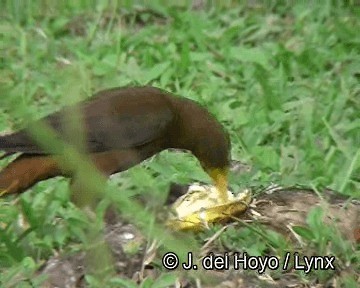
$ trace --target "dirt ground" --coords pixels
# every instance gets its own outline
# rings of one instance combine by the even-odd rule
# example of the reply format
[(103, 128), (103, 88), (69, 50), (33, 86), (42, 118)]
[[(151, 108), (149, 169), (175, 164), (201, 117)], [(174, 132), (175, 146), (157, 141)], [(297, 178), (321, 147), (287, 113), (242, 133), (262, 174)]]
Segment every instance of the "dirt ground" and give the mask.
[[(292, 188), (269, 187), (266, 193), (261, 193), (260, 197), (254, 198), (248, 210), (234, 222), (226, 225), (203, 244), (203, 252), (210, 251), (221, 251), (213, 242), (224, 231), (231, 226), (240, 228), (245, 223), (260, 223), (284, 235), (287, 240), (303, 246), (302, 240), (291, 227), (306, 225), (306, 218), (309, 210), (316, 206), (322, 206), (326, 212), (325, 223), (335, 225), (344, 237), (349, 240), (355, 245), (360, 242), (360, 203), (356, 201), (351, 201), (336, 194), (329, 190), (323, 191), (321, 198), (311, 190)], [(109, 246), (114, 259), (116, 272), (120, 276), (140, 282), (147, 277), (157, 278), (163, 272), (151, 262), (156, 257), (157, 247), (151, 243), (147, 243), (145, 238), (141, 234), (133, 225), (123, 221), (117, 216), (117, 220), (107, 224), (105, 239)], [(230, 269), (222, 271), (204, 271), (203, 276), (210, 281), (194, 280), (180, 272), (177, 287), (289, 287), (337, 287), (337, 278), (335, 277), (326, 283), (319, 284), (315, 282), (305, 284), (292, 269), (284, 272), (277, 280), (266, 273), (261, 274), (238, 270)], [(48, 279), (44, 287), (85, 287), (84, 280), (85, 268), (85, 256), (83, 252), (71, 255), (59, 255), (48, 260), (39, 273), (47, 275)], [(188, 188), (176, 185), (172, 188), (169, 194), (169, 203), (175, 199)], [(346, 273), (354, 273), (360, 281), (360, 271), (352, 271), (351, 266), (343, 269), (337, 274)], [(127, 253), (131, 247), (138, 247), (136, 254)]]

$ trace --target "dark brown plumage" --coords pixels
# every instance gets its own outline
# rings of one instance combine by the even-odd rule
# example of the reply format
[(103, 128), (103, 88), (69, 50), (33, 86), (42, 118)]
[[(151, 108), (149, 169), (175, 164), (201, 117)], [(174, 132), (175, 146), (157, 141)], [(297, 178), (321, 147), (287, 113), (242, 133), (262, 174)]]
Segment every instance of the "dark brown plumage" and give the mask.
[[(200, 162), (204, 170), (211, 176), (219, 190), (221, 199), (226, 201), (227, 175), (230, 157), (230, 142), (227, 134), (217, 120), (205, 109), (193, 101), (185, 98), (178, 97), (157, 88), (149, 87), (133, 87), (131, 88), (117, 88), (101, 91), (88, 101), (77, 104), (74, 111), (78, 111), (83, 124), (86, 150), (89, 154), (94, 164), (100, 172), (109, 175), (126, 170), (155, 154), (169, 148), (176, 148), (189, 150)], [(19, 152), (22, 154), (0, 172), (0, 190), (2, 194), (21, 193), (39, 181), (60, 175), (72, 177), (71, 172), (66, 171), (58, 165), (53, 155), (49, 154), (34, 142), (24, 129), (18, 132), (0, 137), (0, 149), (8, 155)], [(61, 110), (42, 119), (52, 127), (65, 142), (75, 145), (74, 135), (80, 135), (78, 130), (68, 134), (69, 120), (66, 116), (73, 107), (66, 107)]]

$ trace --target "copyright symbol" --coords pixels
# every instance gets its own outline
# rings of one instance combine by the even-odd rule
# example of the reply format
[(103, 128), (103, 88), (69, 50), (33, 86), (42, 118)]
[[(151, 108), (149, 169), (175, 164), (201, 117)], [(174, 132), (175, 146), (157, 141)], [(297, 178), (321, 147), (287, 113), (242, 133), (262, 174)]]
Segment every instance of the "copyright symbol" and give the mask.
[(162, 263), (165, 268), (169, 270), (173, 270), (177, 268), (179, 264), (179, 260), (178, 256), (174, 253), (173, 252), (169, 252), (165, 254), (164, 255), (162, 258)]

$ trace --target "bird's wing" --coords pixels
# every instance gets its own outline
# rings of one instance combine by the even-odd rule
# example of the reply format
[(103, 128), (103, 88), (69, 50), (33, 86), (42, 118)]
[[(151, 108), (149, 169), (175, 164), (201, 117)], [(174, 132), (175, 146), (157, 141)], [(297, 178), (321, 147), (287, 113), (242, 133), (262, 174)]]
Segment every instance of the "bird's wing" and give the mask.
[(165, 133), (174, 118), (174, 114), (167, 102), (160, 98), (156, 99), (139, 99), (134, 98), (124, 101), (113, 102), (114, 106), (109, 106), (105, 102), (105, 106), (100, 108), (105, 110), (105, 113), (85, 113), (86, 116), (85, 123), (87, 133), (88, 149), (93, 152), (106, 151), (110, 149), (121, 149), (137, 147), (150, 142), (160, 137), (166, 137)]
[[(136, 89), (124, 89), (104, 91), (97, 95), (93, 101), (89, 101), (73, 107), (64, 109), (49, 116), (44, 119), (67, 143), (74, 143), (75, 138), (83, 132), (69, 129), (69, 127), (74, 127), (71, 122), (71, 113), (78, 112), (80, 116), (78, 119), (82, 121), (88, 152), (100, 152), (117, 149), (133, 148), (150, 142), (160, 137), (166, 137), (165, 133), (174, 118), (174, 113), (169, 103), (160, 90), (143, 90), (146, 88), (140, 88)], [(0, 150), (8, 152), (19, 152), (39, 154), (43, 154), (44, 150), (40, 147), (27, 135), (26, 131), (21, 131), (10, 135), (0, 137)]]

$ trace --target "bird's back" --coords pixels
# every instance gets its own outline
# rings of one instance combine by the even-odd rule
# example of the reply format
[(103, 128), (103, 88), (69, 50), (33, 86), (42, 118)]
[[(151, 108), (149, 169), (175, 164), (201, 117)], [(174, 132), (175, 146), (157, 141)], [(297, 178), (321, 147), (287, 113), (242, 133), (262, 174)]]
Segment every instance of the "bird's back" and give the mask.
[[(86, 147), (88, 152), (102, 152), (111, 149), (122, 149), (140, 146), (152, 141), (161, 135), (166, 129), (174, 118), (174, 113), (168, 98), (171, 97), (169, 93), (153, 87), (133, 87), (129, 88), (118, 88), (110, 89), (99, 92), (87, 101), (72, 106), (66, 107), (44, 118), (43, 121), (56, 131), (62, 139), (71, 144), (80, 133), (84, 133), (86, 138)], [(36, 154), (46, 154), (46, 152), (34, 142), (25, 130), (21, 130), (12, 134), (0, 137), (0, 150), (10, 153), (17, 152)], [(71, 131), (72, 127), (82, 127), (82, 131)], [(73, 121), (80, 121), (80, 125), (74, 125)], [(72, 114), (76, 114), (75, 118)]]

